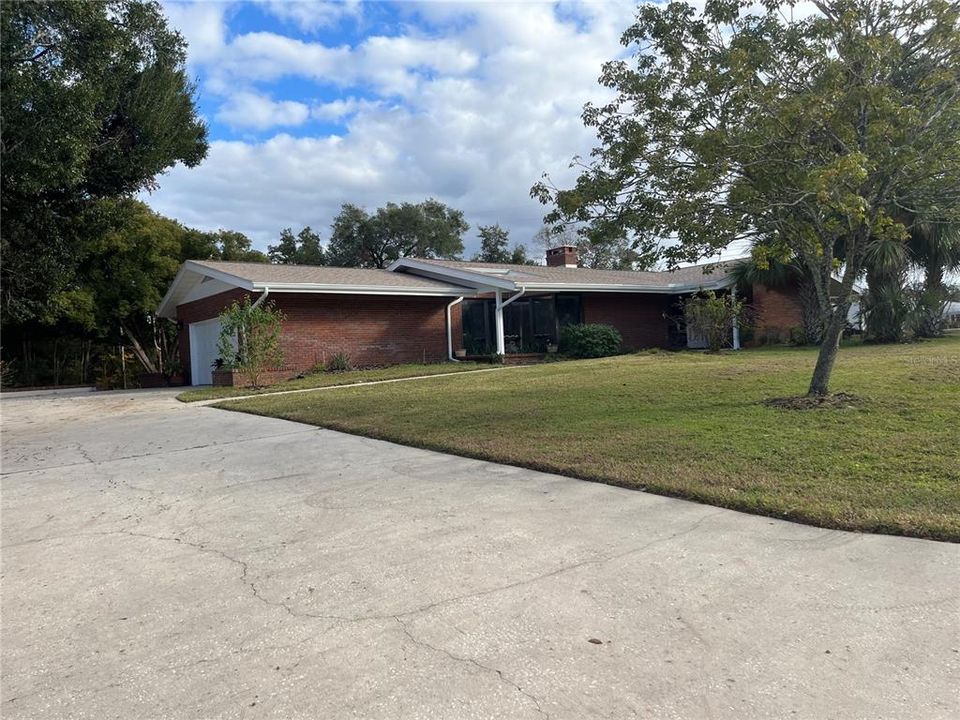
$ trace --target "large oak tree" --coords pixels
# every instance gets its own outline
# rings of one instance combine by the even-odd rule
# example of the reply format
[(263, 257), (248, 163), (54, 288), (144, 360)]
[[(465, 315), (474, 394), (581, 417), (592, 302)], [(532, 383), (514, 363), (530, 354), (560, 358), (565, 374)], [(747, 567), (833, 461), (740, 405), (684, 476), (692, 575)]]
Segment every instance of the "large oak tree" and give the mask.
[[(957, 4), (939, 0), (892, 3), (873, 0), (820, 0), (814, 16), (794, 18), (791, 3), (710, 0), (702, 12), (685, 2), (643, 6), (622, 39), (633, 57), (605, 65), (600, 81), (617, 95), (607, 106), (586, 106), (583, 120), (597, 131), (600, 144), (582, 165), (575, 187), (561, 191), (547, 179), (533, 188), (534, 195), (555, 208), (547, 218), (552, 224), (583, 222), (594, 239), (630, 236), (641, 253), (659, 252), (671, 263), (707, 257), (737, 238), (761, 239), (763, 247), (806, 267), (826, 323), (809, 394), (825, 395), (855, 287), (877, 242), (907, 243), (911, 229), (901, 219), (907, 215), (919, 222), (954, 223), (960, 216), (960, 34)], [(831, 293), (831, 277), (839, 277), (840, 294)]]
[(85, 281), (78, 273), (87, 255), (97, 251), (100, 239), (86, 231), (98, 224), (87, 220), (100, 212), (100, 200), (127, 197), (154, 186), (156, 175), (178, 162), (194, 167), (207, 152), (206, 128), (197, 113), (193, 85), (185, 74), (186, 46), (182, 37), (168, 27), (158, 3), (139, 0), (63, 0), (59, 2), (21, 2), (10, 0), (0, 10), (0, 76), (2, 95), (0, 159), (2, 163), (2, 297), (4, 323), (54, 323), (66, 314), (85, 311), (73, 303)]

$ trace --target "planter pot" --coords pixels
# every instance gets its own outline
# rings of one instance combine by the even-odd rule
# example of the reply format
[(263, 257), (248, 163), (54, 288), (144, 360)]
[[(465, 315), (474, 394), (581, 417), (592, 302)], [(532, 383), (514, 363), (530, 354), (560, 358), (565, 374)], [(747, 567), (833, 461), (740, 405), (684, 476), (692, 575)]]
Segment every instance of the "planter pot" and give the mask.
[(161, 373), (157, 372), (158, 373), (141, 373), (139, 376), (139, 384), (141, 388), (157, 388), (165, 386), (165, 381)]

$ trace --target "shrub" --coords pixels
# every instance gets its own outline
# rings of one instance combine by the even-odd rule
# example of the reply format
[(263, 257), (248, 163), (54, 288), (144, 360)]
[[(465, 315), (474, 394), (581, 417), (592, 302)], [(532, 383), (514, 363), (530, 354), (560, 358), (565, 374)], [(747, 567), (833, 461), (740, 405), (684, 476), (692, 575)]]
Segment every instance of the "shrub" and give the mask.
[(280, 344), (281, 329), (284, 316), (268, 302), (259, 305), (251, 304), (249, 297), (240, 302), (235, 302), (219, 315), (221, 331), (218, 343), (218, 351), (224, 368), (240, 370), (246, 375), (251, 386), (258, 387), (263, 372), (268, 369), (280, 367), (283, 362), (283, 353)]
[(709, 350), (715, 352), (732, 343), (732, 331), (734, 322), (738, 320), (744, 304), (731, 295), (718, 295), (712, 291), (696, 293), (684, 302), (684, 317), (688, 330), (705, 338)]
[(353, 368), (349, 355), (344, 352), (338, 352), (331, 356), (327, 363), (326, 370), (328, 372), (344, 372), (352, 370)]
[(612, 326), (601, 324), (577, 324), (565, 326), (561, 332), (560, 351), (568, 356), (576, 358), (596, 358), (614, 355), (620, 352), (622, 341), (620, 333)]
[(13, 362), (0, 359), (0, 387), (10, 387), (14, 382), (16, 375)]
[(792, 326), (789, 331), (789, 344), (798, 347), (813, 344), (802, 326)]

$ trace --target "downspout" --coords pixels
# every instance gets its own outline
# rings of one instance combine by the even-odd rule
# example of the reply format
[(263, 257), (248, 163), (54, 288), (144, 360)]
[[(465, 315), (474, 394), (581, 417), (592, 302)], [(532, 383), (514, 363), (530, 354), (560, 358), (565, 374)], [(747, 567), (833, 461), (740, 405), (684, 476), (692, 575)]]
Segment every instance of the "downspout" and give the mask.
[(270, 291), (268, 286), (264, 286), (262, 295), (251, 305), (251, 309), (256, 309), (269, 295)]
[(525, 294), (525, 287), (521, 286), (520, 291), (518, 292), (507, 300), (501, 304), (501, 309), (507, 306)]
[(460, 303), (464, 300), (463, 296), (457, 298), (446, 306), (447, 341), (448, 349), (448, 360), (455, 362), (462, 362), (454, 357), (452, 330), (452, 316), (451, 311), (454, 306)]

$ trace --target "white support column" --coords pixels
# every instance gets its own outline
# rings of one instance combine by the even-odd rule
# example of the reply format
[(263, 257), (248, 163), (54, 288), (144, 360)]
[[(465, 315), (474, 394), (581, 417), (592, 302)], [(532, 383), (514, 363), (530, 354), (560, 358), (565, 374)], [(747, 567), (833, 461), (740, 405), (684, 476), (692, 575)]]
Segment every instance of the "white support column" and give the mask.
[[(732, 346), (734, 350), (741, 350), (739, 320), (736, 316), (733, 321), (732, 340)], [(734, 300), (736, 300), (736, 289), (734, 286), (731, 290), (731, 295)]]
[(452, 308), (462, 302), (464, 299), (462, 296), (457, 298), (447, 305), (446, 310), (447, 339), (448, 357), (449, 360), (455, 362), (460, 362), (454, 355), (453, 337), (452, 330)]
[(496, 346), (496, 353), (499, 355), (505, 355), (505, 342), (504, 331), (503, 312), (502, 291), (498, 288), (495, 292), (495, 324)]

